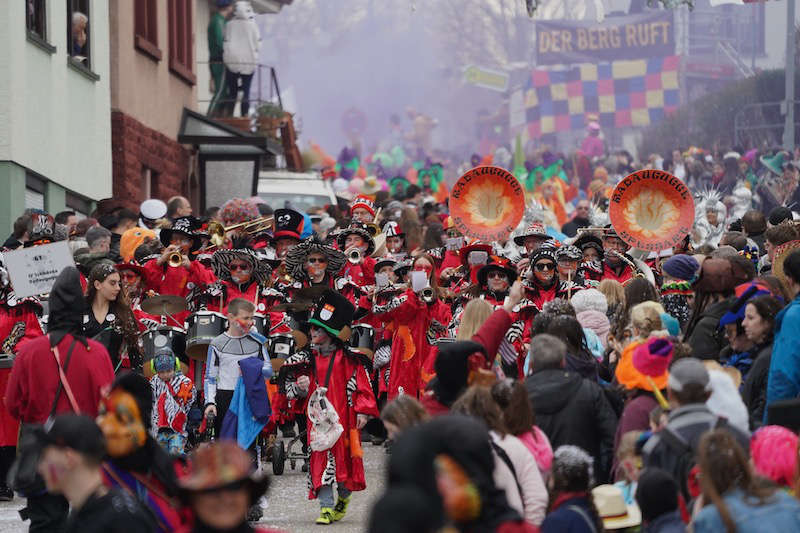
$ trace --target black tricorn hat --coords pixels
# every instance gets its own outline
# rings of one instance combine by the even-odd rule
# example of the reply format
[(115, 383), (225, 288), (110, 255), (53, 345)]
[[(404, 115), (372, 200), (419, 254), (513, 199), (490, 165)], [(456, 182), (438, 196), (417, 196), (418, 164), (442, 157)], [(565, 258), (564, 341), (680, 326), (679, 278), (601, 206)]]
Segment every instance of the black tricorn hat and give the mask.
[(191, 251), (195, 251), (200, 248), (201, 243), (201, 239), (197, 232), (201, 226), (199, 219), (192, 216), (179, 217), (175, 219), (171, 228), (162, 229), (158, 235), (163, 245), (166, 247), (170, 246), (173, 234), (177, 233), (188, 237), (193, 240)]
[(349, 340), (351, 329), (350, 327), (355, 314), (355, 306), (344, 296), (327, 288), (320, 298), (308, 323), (321, 327), (336, 338), (345, 341)]
[(273, 239), (277, 239), (283, 237), (290, 237), (300, 240), (302, 232), (304, 228), (304, 218), (302, 214), (297, 211), (289, 209), (278, 209), (274, 210), (275, 228), (273, 235)]

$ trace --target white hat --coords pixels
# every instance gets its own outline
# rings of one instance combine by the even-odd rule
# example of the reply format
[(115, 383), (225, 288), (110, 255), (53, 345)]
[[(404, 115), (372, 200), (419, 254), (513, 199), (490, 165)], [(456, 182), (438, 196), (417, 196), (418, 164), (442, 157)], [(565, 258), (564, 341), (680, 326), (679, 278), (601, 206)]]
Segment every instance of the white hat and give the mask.
[(167, 206), (163, 201), (156, 199), (149, 199), (142, 202), (140, 206), (140, 214), (143, 219), (154, 221), (166, 216), (167, 212)]
[(641, 511), (636, 504), (626, 505), (622, 491), (619, 487), (612, 485), (601, 485), (596, 487), (592, 491), (592, 496), (594, 503), (603, 522), (604, 528), (608, 530), (622, 529), (637, 526), (642, 522)]

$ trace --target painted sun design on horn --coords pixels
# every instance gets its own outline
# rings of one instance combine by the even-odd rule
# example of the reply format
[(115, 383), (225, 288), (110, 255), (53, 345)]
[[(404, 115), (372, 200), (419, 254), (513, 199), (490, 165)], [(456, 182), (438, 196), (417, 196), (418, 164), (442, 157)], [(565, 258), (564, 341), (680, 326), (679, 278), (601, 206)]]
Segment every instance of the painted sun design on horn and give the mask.
[(680, 220), (680, 207), (659, 189), (648, 189), (642, 191), (632, 199), (623, 209), (623, 215), (631, 231), (639, 234), (646, 239), (668, 234), (674, 231)]
[(495, 226), (502, 223), (505, 218), (510, 214), (513, 208), (512, 203), (506, 195), (504, 185), (497, 183), (486, 183), (479, 187), (474, 187), (469, 190), (465, 196), (464, 201), (465, 211), (468, 213), (472, 223), (487, 226)]

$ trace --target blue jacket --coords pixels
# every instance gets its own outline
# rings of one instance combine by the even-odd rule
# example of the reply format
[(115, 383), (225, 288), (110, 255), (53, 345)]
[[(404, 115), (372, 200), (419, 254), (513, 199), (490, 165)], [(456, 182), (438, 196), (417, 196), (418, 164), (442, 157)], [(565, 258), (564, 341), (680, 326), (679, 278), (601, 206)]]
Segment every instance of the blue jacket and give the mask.
[(672, 511), (659, 516), (642, 527), (642, 533), (686, 533), (686, 526), (682, 520), (678, 511)]
[[(559, 505), (557, 509), (553, 511), (545, 517), (540, 529), (541, 533), (599, 533), (591, 522), (592, 512), (587, 498), (583, 497), (576, 497), (565, 501)], [(576, 509), (582, 510), (582, 513)]]
[(228, 410), (225, 416), (220, 433), (220, 438), (235, 439), (242, 448), (247, 450), (269, 420), (271, 413), (271, 409), (264, 379), (270, 376), (265, 376), (263, 372), (263, 361), (257, 357), (249, 357), (239, 361), (241, 372)]
[[(745, 500), (744, 493), (737, 488), (724, 496), (724, 501), (735, 524), (737, 533), (747, 533), (800, 531), (800, 502), (781, 490), (777, 491), (770, 501), (760, 506), (753, 502)], [(714, 505), (708, 505), (701, 510), (693, 521), (694, 533), (717, 532), (725, 530), (718, 511)]]
[[(800, 294), (785, 308), (776, 315), (776, 331), (773, 344), (772, 355), (768, 375), (766, 406), (778, 400), (791, 399), (800, 395), (800, 334)], [(764, 410), (764, 422), (766, 423), (768, 409)]]

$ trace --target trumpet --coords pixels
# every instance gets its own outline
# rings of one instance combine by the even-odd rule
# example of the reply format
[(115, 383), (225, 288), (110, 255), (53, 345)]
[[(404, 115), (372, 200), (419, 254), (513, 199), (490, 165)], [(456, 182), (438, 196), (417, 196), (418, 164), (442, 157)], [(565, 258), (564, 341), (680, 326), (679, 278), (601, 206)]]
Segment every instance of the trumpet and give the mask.
[(362, 257), (361, 255), (361, 251), (358, 249), (353, 249), (348, 255), (348, 261), (353, 264), (357, 264), (361, 262)]
[(168, 257), (168, 265), (171, 267), (180, 267), (183, 263), (183, 256), (180, 252), (176, 251), (171, 253)]
[(216, 246), (220, 247), (224, 245), (226, 234), (231, 231), (238, 230), (248, 234), (253, 234), (270, 229), (274, 228), (274, 216), (266, 216), (249, 221), (235, 224), (228, 226), (223, 226), (221, 223), (214, 221), (209, 222), (207, 230), (209, 234), (209, 241)]
[(420, 293), (420, 297), (425, 304), (429, 304), (433, 302), (435, 297), (434, 292), (432, 287), (425, 287)]

